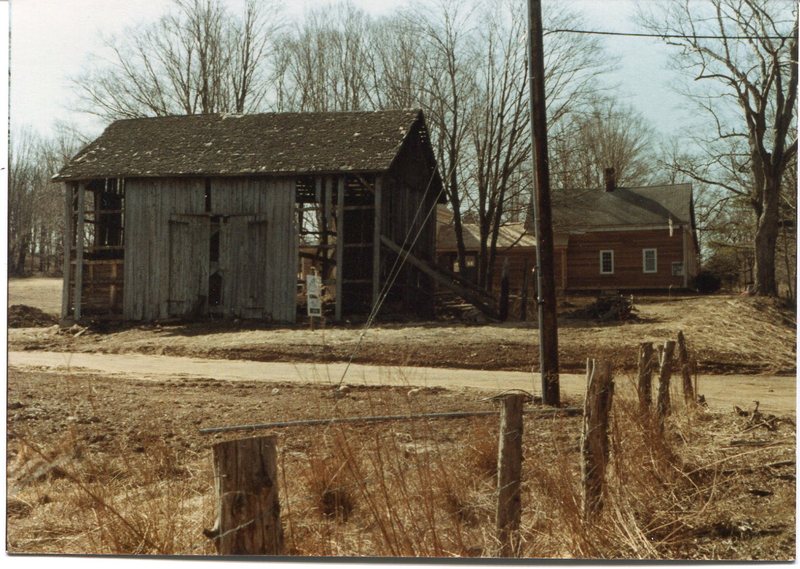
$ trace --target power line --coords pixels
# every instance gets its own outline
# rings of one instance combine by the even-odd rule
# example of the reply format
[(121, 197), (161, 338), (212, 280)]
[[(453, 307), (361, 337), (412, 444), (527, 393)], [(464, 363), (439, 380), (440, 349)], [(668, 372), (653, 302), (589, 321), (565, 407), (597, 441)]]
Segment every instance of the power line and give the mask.
[(724, 39), (747, 40), (760, 40), (765, 39), (788, 40), (792, 38), (785, 36), (733, 36), (711, 35), (693, 35), (671, 34), (638, 33), (628, 32), (616, 32), (592, 30), (560, 29), (543, 30), (547, 33), (569, 33), (591, 35), (637, 37), (667, 39)]

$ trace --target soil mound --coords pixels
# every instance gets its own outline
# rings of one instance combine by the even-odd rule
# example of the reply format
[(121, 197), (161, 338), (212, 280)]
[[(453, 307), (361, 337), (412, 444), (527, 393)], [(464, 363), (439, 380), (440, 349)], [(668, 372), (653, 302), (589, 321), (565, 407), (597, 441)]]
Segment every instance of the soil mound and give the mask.
[(47, 327), (58, 323), (58, 318), (54, 315), (48, 314), (37, 308), (25, 305), (11, 305), (8, 310), (8, 328), (38, 327)]

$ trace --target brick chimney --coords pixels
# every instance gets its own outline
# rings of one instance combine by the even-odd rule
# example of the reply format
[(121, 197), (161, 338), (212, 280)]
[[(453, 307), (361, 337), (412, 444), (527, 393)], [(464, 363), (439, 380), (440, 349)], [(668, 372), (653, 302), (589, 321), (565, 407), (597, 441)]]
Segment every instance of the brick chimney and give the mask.
[(613, 192), (616, 188), (616, 179), (615, 170), (612, 166), (604, 169), (604, 188), (606, 192)]

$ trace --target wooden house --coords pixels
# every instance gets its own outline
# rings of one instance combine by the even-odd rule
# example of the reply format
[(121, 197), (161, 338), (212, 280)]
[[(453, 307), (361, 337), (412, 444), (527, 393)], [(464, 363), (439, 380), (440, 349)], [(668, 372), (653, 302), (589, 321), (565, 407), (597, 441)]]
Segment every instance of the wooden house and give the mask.
[[(698, 248), (694, 215), (692, 188), (690, 184), (667, 185), (632, 188), (619, 188), (613, 185), (613, 177), (604, 189), (553, 192), (554, 266), (556, 288), (562, 293), (585, 291), (592, 292), (607, 290), (655, 290), (688, 289), (698, 271)], [(536, 264), (535, 235), (531, 219), (524, 223), (509, 223), (500, 229), (492, 288), (497, 292), (502, 263), (509, 262), (509, 287), (514, 295), (521, 291), (524, 270), (533, 270)], [(437, 229), (437, 259), (441, 266), (456, 270), (456, 243), (453, 226), (444, 214), (440, 214)], [(470, 266), (475, 266), (480, 244), (477, 224), (464, 223), (463, 228), (468, 278)]]
[(148, 321), (213, 315), (293, 323), (303, 304), (302, 272), (312, 270), (322, 276), (334, 319), (369, 313), (376, 306), (385, 284), (389, 288), (383, 308), (425, 317), (433, 313), (433, 285), (429, 276), (406, 263), (398, 275), (390, 274), (399, 250), (404, 244), (417, 260), (433, 263), (435, 252), (435, 218), (427, 214), (441, 199), (441, 183), (421, 110), (371, 112), (169, 116), (116, 121), (80, 152), (53, 178), (64, 182), (66, 224), (62, 318), (107, 317)]
[(699, 255), (691, 184), (666, 185), (630, 188), (616, 187), (611, 180), (605, 188), (568, 192), (554, 200), (553, 219), (556, 258), (560, 256), (561, 288), (567, 291), (688, 289), (699, 268)]

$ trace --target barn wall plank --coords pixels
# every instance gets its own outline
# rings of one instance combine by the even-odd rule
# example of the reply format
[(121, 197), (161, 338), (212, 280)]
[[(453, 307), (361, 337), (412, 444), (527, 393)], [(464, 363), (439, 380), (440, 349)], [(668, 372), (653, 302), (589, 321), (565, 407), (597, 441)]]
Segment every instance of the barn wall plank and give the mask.
[(229, 216), (224, 226), (225, 241), (221, 243), (220, 260), (225, 265), (224, 284), (224, 308), (227, 315), (245, 318), (263, 318), (279, 322), (295, 322), (295, 310), (294, 282), (296, 278), (297, 236), (294, 220), (295, 178), (212, 178), (212, 213)]
[(74, 241), (74, 215), (73, 217), (74, 183), (64, 183), (65, 201), (64, 236), (63, 253), (64, 251), (61, 318), (66, 319), (70, 313), (71, 305), (70, 291), (71, 271), (71, 248)]

